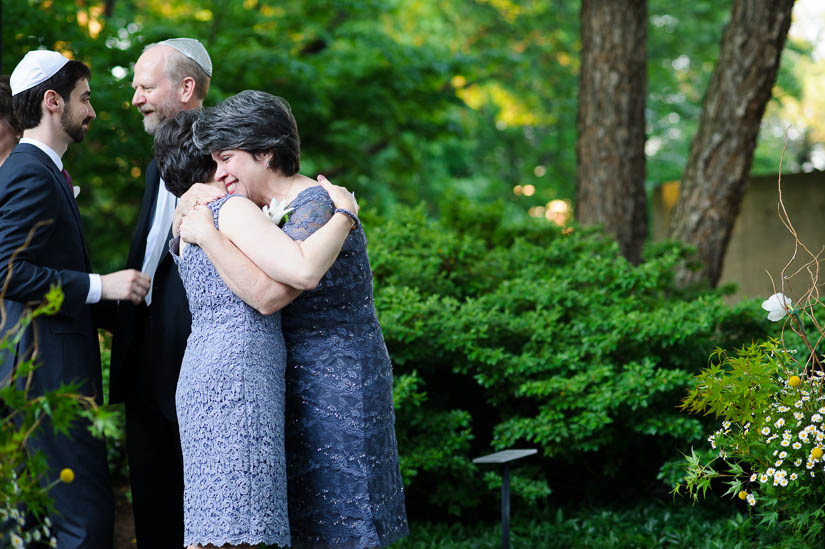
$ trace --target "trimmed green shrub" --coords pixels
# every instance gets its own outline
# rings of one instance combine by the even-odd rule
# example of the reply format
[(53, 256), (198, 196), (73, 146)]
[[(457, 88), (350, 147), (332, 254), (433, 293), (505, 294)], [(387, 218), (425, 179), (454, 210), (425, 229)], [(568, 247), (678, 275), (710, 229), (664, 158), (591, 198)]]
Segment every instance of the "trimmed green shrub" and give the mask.
[(470, 463), (472, 458), (497, 450), (515, 447), (538, 447), (540, 457), (526, 459), (513, 480), (514, 495), (537, 503), (553, 490), (565, 498), (573, 495), (601, 500), (666, 489), (654, 479), (660, 468), (679, 449), (703, 437), (703, 420), (679, 414), (678, 403), (714, 348), (733, 346), (767, 334), (756, 304), (728, 307), (717, 290), (677, 290), (672, 281), (672, 266), (690, 256), (688, 250), (672, 243), (653, 247), (637, 268), (623, 260), (614, 241), (596, 231), (577, 228), (557, 229), (544, 222), (511, 222), (498, 205), (474, 206), (455, 199), (445, 204), (440, 221), (432, 220), (421, 208), (399, 208), (386, 218), (367, 220), (370, 256), (374, 274), (376, 304), (396, 374), (397, 433), (411, 513), (458, 514), (485, 501), (493, 503), (490, 475)]

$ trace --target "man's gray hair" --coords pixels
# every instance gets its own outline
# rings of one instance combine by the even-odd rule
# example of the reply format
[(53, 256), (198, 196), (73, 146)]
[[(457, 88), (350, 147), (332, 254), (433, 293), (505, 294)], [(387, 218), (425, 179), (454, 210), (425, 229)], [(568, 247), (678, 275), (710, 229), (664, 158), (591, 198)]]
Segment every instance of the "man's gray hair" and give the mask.
[(228, 150), (242, 150), (257, 156), (272, 153), (270, 167), (288, 177), (299, 172), (300, 166), (300, 141), (297, 125), (287, 101), (282, 98), (258, 90), (246, 90), (225, 100), (216, 106), (205, 110), (195, 123), (193, 129), (195, 144), (203, 151), (209, 153)]
[(171, 48), (176, 51), (165, 58), (165, 71), (169, 79), (177, 85), (188, 77), (193, 78), (195, 85), (194, 95), (198, 100), (203, 100), (208, 92), (212, 71), (211, 59), (205, 49), (197, 40), (177, 38), (149, 44), (144, 48), (144, 52), (156, 46), (163, 45)]

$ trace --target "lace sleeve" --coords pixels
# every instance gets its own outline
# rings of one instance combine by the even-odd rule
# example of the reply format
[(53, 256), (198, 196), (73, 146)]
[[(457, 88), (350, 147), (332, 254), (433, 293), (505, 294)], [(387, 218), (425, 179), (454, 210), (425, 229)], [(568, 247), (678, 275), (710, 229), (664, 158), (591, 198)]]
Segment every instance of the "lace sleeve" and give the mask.
[(296, 204), (295, 208), (289, 215), (288, 221), (284, 224), (283, 229), (289, 236), (295, 240), (305, 240), (328, 221), (334, 214), (334, 206), (328, 195), (324, 192), (323, 194), (319, 193), (314, 194), (310, 199), (301, 201)]

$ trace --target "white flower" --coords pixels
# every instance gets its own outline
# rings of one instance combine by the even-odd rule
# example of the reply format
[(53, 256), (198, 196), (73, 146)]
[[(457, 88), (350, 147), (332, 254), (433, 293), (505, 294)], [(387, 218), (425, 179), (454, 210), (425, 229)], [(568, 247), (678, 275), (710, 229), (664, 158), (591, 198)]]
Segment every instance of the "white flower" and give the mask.
[(750, 482), (755, 482), (757, 479), (757, 474), (755, 473), (753, 473), (750, 478)]
[(779, 455), (778, 457), (781, 459), (785, 459), (787, 457), (787, 453), (786, 451), (782, 451)]
[(768, 312), (768, 320), (775, 322), (781, 320), (792, 306), (792, 302), (788, 297), (781, 293), (775, 293), (762, 303), (762, 308)]
[(774, 424), (774, 425), (776, 428), (780, 428), (785, 425), (785, 421), (784, 419), (780, 417), (779, 420), (778, 418)]
[(792, 472), (789, 478), (791, 479), (789, 480), (796, 480), (798, 477), (797, 473), (794, 472), (793, 474)]
[(797, 441), (798, 442), (794, 442), (792, 446), (794, 448), (792, 449), (797, 449), (801, 448), (801, 443)]
[(756, 502), (756, 501), (755, 497), (751, 494), (748, 494), (746, 499), (750, 506), (754, 506)]
[(288, 203), (286, 199), (279, 203), (278, 198), (272, 198), (269, 205), (262, 208), (264, 214), (273, 222), (280, 226), (285, 220), (284, 218), (294, 210), (292, 208), (288, 208)]
[(769, 435), (771, 430), (770, 431), (770, 427), (766, 426), (764, 426), (760, 431), (762, 435)]

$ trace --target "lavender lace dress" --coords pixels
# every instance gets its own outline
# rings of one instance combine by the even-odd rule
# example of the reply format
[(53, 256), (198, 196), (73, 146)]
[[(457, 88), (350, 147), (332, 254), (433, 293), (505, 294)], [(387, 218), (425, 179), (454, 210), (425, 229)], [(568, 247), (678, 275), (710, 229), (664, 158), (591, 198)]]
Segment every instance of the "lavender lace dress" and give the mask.
[[(391, 365), (373, 302), (372, 279), (363, 231), (360, 227), (349, 235), (338, 258), (315, 290), (305, 292), (281, 312), (288, 355), (286, 381), (286, 438), (290, 527), (295, 547), (333, 547), (360, 548), (385, 546), (406, 535), (408, 531), (394, 426)], [(319, 185), (302, 191), (290, 205), (294, 210), (283, 228), (293, 239), (304, 240), (333, 216), (334, 207), (327, 193)]]
[[(284, 448), (284, 379), (285, 353), (279, 314), (263, 316), (247, 305), (227, 288), (202, 249), (193, 245), (187, 246), (182, 259), (178, 256), (173, 253), (186, 291), (192, 316), (192, 326), (181, 368), (176, 397), (184, 466), (184, 544), (269, 544), (288, 545), (290, 541), (288, 521)], [(231, 195), (209, 204), (217, 228), (219, 209)]]

